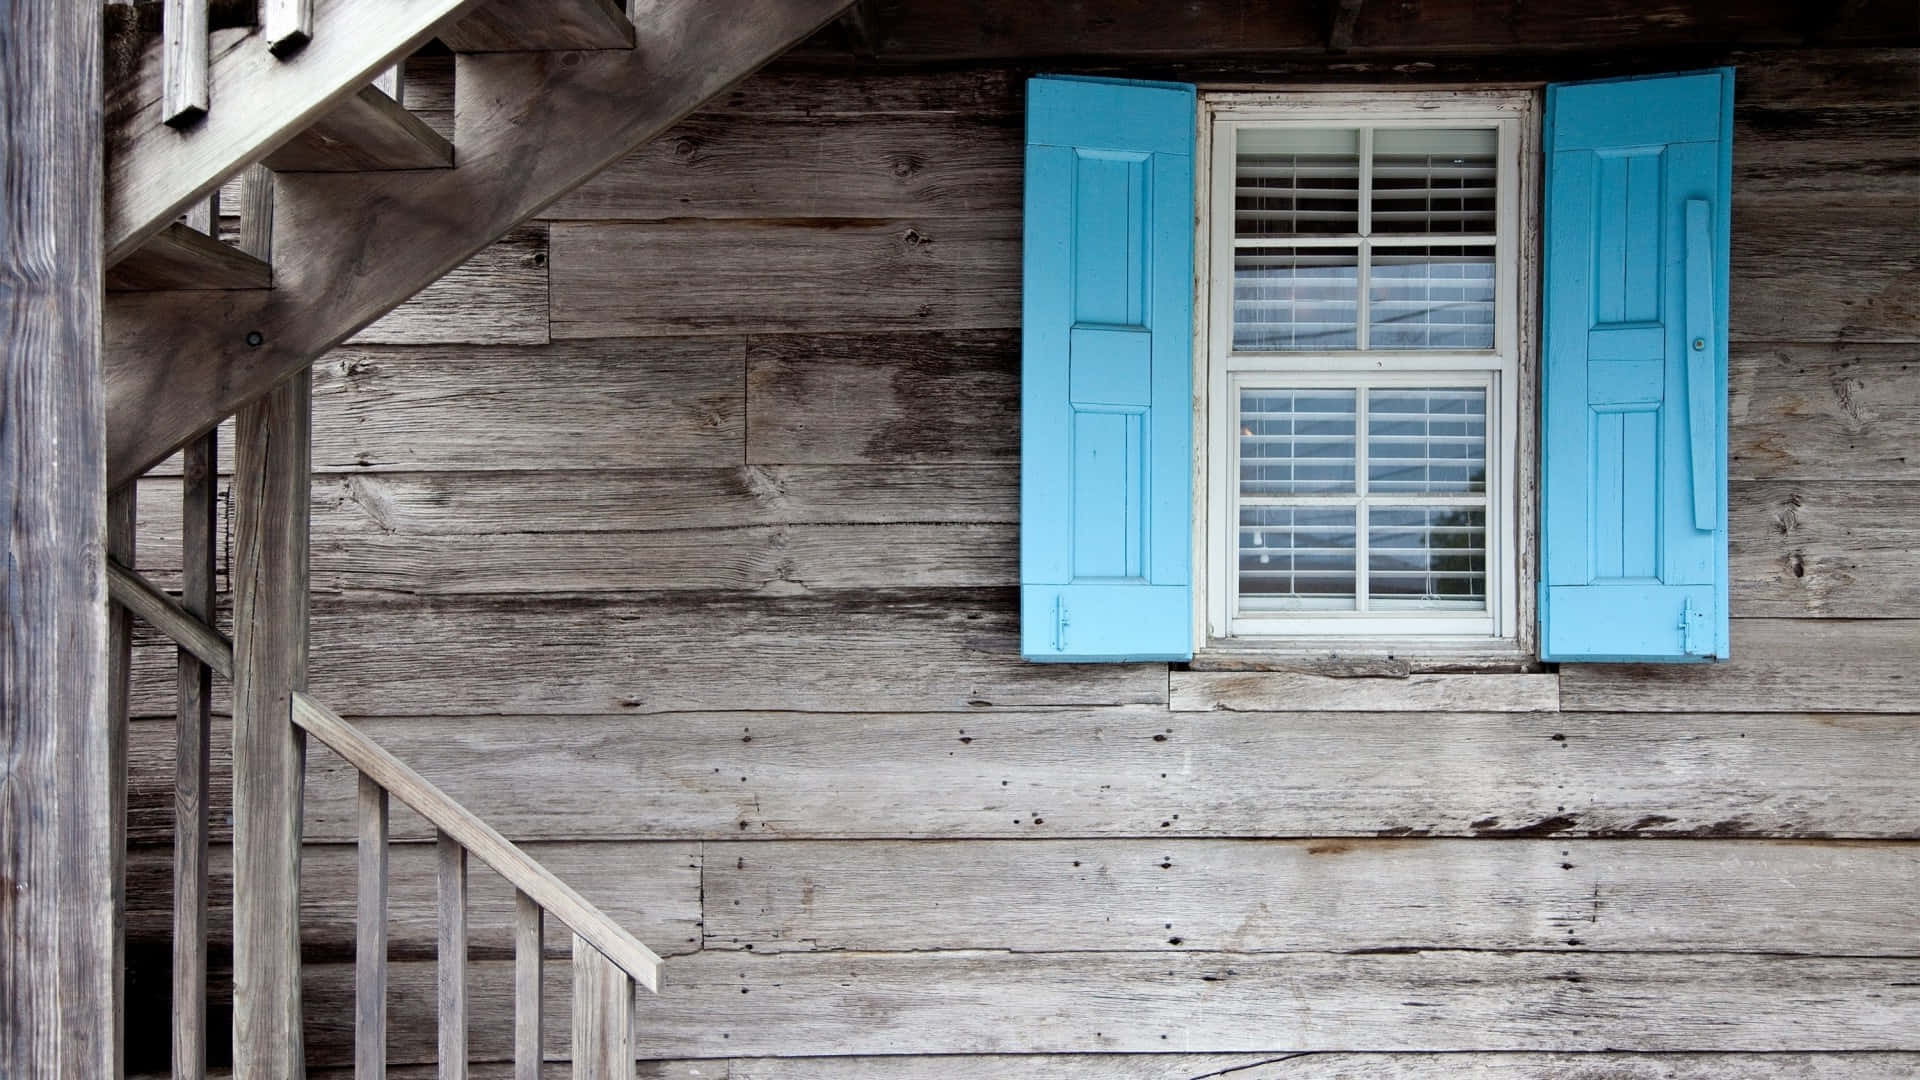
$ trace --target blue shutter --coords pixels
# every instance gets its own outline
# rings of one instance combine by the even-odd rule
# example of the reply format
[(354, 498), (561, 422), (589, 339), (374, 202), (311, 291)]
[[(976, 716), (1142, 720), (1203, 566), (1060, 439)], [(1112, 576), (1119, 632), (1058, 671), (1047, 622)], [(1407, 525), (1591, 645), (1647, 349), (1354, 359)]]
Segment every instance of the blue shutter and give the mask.
[(1193, 275), (1195, 90), (1188, 85), (1042, 77), (1029, 81), (1025, 204), (1021, 512), (1022, 653), (1035, 661), (1179, 660), (1191, 657), (1191, 302)]
[(1564, 661), (1695, 661), (1729, 656), (1726, 481), (1727, 337), (1732, 70), (1552, 86), (1547, 97), (1541, 627), (1543, 659)]

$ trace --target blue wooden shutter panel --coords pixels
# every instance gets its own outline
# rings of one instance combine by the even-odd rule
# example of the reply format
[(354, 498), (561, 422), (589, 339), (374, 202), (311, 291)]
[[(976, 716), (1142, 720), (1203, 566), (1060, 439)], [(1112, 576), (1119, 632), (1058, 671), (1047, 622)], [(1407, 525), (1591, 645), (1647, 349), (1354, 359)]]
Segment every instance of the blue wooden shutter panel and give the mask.
[(1042, 77), (1029, 81), (1025, 204), (1021, 496), (1021, 635), (1023, 656), (1038, 661), (1181, 660), (1191, 657), (1190, 525), (1193, 164), (1196, 94), (1191, 85)]
[(1729, 656), (1726, 479), (1728, 254), (1730, 224), (1732, 70), (1551, 86), (1547, 98), (1544, 305), (1541, 634), (1543, 659), (1558, 661), (1698, 661)]

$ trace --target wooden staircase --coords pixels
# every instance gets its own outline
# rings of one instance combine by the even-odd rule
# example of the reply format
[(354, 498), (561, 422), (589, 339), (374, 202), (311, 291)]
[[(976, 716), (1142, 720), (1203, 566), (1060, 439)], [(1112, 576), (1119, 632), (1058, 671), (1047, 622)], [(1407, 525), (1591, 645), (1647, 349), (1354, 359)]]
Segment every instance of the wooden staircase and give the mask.
[[(303, 1075), (299, 908), (302, 791), (309, 734), (360, 770), (360, 863), (355, 1076), (385, 1076), (387, 827), (389, 798), (397, 798), (436, 826), (439, 839), (439, 1076), (460, 1079), (467, 1072), (465, 887), (467, 855), (477, 856), (517, 888), (515, 1078), (542, 1076), (542, 920), (550, 913), (573, 935), (572, 1065), (575, 1077), (632, 1077), (633, 985), (659, 989), (661, 959), (481, 821), (305, 692), (312, 363), (329, 349), (842, 12), (851, 0), (637, 0), (638, 19), (613, 0), (257, 0), (168, 0), (108, 7), (109, 55), (124, 58), (106, 88), (104, 217), (109, 579), (116, 612), (109, 624), (110, 689), (124, 785), (127, 660), (133, 614), (169, 634), (180, 647), (176, 839), (174, 1077), (205, 1077), (209, 682), (216, 673), (234, 680), (234, 1075), (249, 1080), (286, 1080)], [(179, 448), (186, 448), (183, 592), (175, 600), (132, 569), (133, 479)], [(233, 638), (212, 628), (214, 427), (237, 411)], [(435, 37), (456, 55), (452, 140), (406, 110), (402, 61)], [(240, 177), (237, 234), (223, 238), (219, 191)]]

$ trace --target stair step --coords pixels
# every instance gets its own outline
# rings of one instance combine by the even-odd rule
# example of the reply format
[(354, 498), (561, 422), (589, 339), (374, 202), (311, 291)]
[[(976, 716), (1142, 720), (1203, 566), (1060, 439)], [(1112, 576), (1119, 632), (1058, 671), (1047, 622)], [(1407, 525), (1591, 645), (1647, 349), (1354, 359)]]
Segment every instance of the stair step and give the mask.
[(369, 86), (350, 96), (328, 114), (265, 158), (263, 163), (274, 172), (355, 172), (451, 168), (454, 157), (453, 145), (379, 89)]
[(105, 283), (109, 291), (126, 292), (172, 290), (238, 290), (271, 288), (272, 280), (271, 267), (265, 262), (179, 222), (174, 222), (106, 272)]
[(463, 53), (620, 49), (633, 47), (636, 33), (621, 4), (608, 0), (558, 0), (532, 5), (523, 0), (490, 0), (465, 19), (439, 32), (440, 40), (453, 51)]

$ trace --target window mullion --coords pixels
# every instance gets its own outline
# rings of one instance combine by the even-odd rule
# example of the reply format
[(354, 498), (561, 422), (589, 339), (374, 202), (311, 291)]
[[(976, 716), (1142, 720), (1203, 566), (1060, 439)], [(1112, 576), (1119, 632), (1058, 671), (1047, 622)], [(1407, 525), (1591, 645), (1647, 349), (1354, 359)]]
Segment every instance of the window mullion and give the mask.
[(1368, 455), (1367, 439), (1368, 423), (1368, 383), (1361, 379), (1356, 389), (1355, 491), (1358, 496), (1356, 503), (1355, 569), (1356, 611), (1363, 613), (1369, 611), (1368, 597), (1370, 590), (1368, 575), (1368, 524), (1371, 492), (1367, 483)]
[(1359, 239), (1356, 252), (1357, 293), (1356, 298), (1356, 348), (1363, 353), (1370, 348), (1370, 330), (1371, 210), (1373, 131), (1371, 127), (1362, 127), (1358, 134), (1359, 142), (1358, 189), (1357, 194)]

